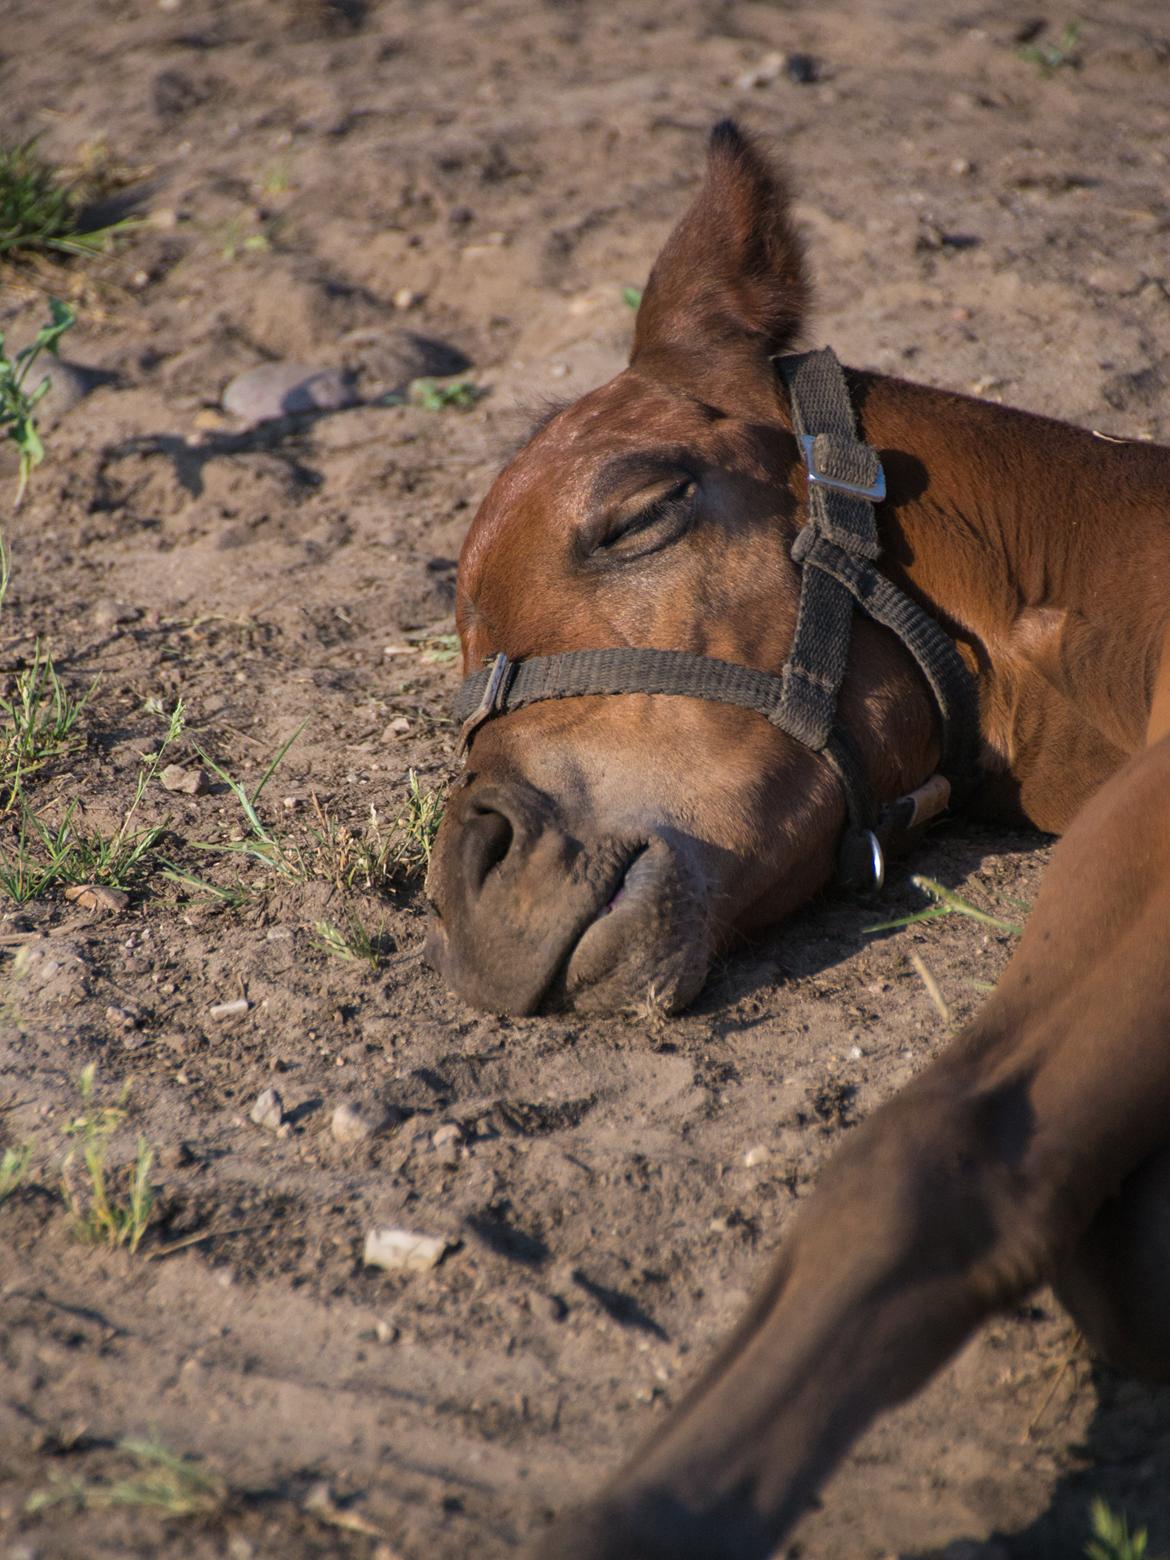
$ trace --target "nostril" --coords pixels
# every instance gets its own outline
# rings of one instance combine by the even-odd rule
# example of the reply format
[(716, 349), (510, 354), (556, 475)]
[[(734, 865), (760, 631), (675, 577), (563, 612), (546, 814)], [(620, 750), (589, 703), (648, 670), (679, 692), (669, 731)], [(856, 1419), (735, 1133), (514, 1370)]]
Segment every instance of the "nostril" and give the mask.
[(513, 824), (504, 813), (481, 803), (474, 805), (468, 824), (471, 843), (471, 874), (475, 888), (480, 888), (489, 875), (506, 858), (514, 840)]

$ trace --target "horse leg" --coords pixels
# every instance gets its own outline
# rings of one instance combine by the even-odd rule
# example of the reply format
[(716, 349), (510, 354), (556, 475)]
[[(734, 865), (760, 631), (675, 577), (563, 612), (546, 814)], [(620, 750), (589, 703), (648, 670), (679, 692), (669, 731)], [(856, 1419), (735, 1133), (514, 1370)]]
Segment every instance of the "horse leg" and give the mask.
[(1060, 1265), (1053, 1281), (1056, 1293), (1081, 1329), (1094, 1353), (1119, 1371), (1149, 1379), (1170, 1381), (1170, 1151), (1162, 1151), (1141, 1166), (1099, 1210), (1085, 1235)]
[(1091, 1250), (1090, 1228), (1103, 1205), (1170, 1141), (1170, 982), (1166, 977), (1170, 915), (1170, 736), (1145, 750), (1096, 793), (1058, 848), (1021, 944), (997, 991), (947, 1053), (853, 1133), (800, 1214), (770, 1277), (739, 1328), (692, 1391), (592, 1508), (558, 1522), (539, 1551), (554, 1560), (764, 1560), (798, 1519), (819, 1486), (872, 1418), (922, 1386), (989, 1313), (1056, 1273), (1072, 1249)]

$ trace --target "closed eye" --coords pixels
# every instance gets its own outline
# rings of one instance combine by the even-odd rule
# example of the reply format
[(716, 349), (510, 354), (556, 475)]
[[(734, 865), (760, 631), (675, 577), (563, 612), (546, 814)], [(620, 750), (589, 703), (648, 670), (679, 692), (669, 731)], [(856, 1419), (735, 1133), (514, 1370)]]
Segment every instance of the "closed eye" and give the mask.
[(592, 546), (591, 556), (601, 561), (615, 561), (643, 556), (673, 542), (689, 528), (694, 513), (697, 484), (691, 477), (681, 477), (655, 491), (640, 493), (628, 502), (616, 505), (606, 515), (604, 530)]

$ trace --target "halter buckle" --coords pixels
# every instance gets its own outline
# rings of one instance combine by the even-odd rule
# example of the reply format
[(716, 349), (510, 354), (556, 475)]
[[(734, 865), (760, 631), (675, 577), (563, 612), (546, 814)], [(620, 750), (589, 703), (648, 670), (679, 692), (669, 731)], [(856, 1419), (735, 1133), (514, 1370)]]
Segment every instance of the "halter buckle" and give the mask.
[(886, 486), (884, 472), (879, 461), (877, 467), (877, 477), (869, 486), (850, 482), (825, 472), (817, 461), (815, 451), (815, 435), (800, 435), (800, 442), (804, 457), (807, 479), (810, 484), (834, 490), (850, 496), (867, 500), (872, 503), (883, 502), (886, 496)]
[(479, 727), (502, 708), (502, 696), (511, 664), (507, 655), (500, 651), (492, 659), (484, 692), (477, 706), (460, 727), (459, 754), (466, 755), (473, 737)]

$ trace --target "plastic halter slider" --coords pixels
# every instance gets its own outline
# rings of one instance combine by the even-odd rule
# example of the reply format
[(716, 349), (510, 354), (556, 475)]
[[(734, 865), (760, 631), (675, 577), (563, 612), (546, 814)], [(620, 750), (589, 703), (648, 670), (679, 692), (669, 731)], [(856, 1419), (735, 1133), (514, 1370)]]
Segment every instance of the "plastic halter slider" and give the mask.
[(461, 756), (466, 754), (472, 738), (479, 727), (504, 706), (502, 698), (511, 664), (507, 655), (501, 651), (492, 659), (487, 682), (481, 700), (461, 726), (459, 749)]
[(886, 486), (884, 472), (879, 462), (875, 481), (869, 485), (856, 484), (833, 476), (826, 472), (818, 465), (815, 453), (815, 435), (804, 434), (799, 437), (804, 456), (807, 480), (812, 485), (835, 490), (849, 496), (864, 499), (874, 503), (883, 502), (886, 496)]

